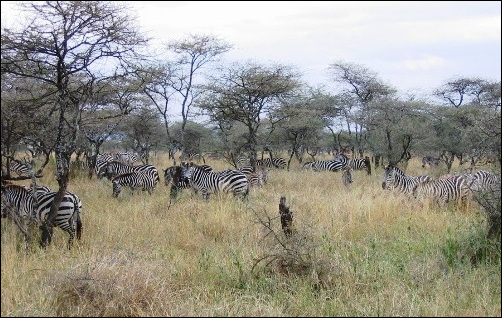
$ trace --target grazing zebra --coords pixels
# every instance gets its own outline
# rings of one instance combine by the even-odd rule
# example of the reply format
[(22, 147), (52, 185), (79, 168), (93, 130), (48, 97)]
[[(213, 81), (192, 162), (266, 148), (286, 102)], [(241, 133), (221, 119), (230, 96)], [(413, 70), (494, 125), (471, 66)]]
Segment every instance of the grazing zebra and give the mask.
[(347, 166), (347, 162), (344, 163), (340, 161), (330, 160), (321, 160), (317, 161), (307, 162), (303, 164), (301, 170), (323, 171), (332, 171), (334, 172), (342, 170)]
[(152, 165), (140, 165), (134, 166), (128, 165), (118, 161), (109, 162), (99, 170), (98, 176), (99, 180), (105, 177), (111, 180), (114, 177), (118, 175), (130, 172), (142, 172), (146, 173), (150, 175), (152, 179), (160, 180), (158, 172), (156, 168)]
[(211, 194), (221, 192), (232, 193), (236, 196), (240, 196), (246, 199), (249, 192), (249, 182), (246, 176), (242, 172), (235, 170), (227, 170), (220, 172), (215, 172), (209, 171), (191, 162), (189, 163), (182, 163), (183, 173), (183, 177), (190, 179), (190, 185), (193, 191), (197, 193), (200, 191), (204, 199), (208, 200), (210, 195)]
[(281, 157), (276, 157), (278, 158), (268, 158), (260, 159), (256, 160), (256, 166), (264, 166), (270, 168), (274, 168), (285, 169), (287, 165), (287, 163), (285, 159)]
[(424, 156), (422, 159), (422, 168), (426, 168), (424, 167), (428, 164), (430, 167), (435, 166), (437, 167), (440, 163), (440, 158), (436, 158), (431, 156)]
[(126, 186), (130, 187), (132, 194), (135, 189), (141, 188), (143, 192), (144, 191), (148, 191), (149, 194), (151, 194), (155, 188), (159, 180), (150, 174), (145, 172), (141, 172), (130, 172), (122, 174), (116, 176), (111, 179), (113, 186), (113, 196), (116, 197), (120, 194), (122, 187)]
[(371, 175), (371, 165), (369, 157), (366, 156), (365, 158), (361, 158), (349, 159), (348, 164), (353, 170), (366, 170), (368, 175)]
[(396, 189), (400, 192), (406, 194), (412, 194), (413, 190), (416, 185), (425, 182), (430, 181), (431, 177), (426, 175), (412, 176), (406, 176), (403, 171), (398, 168), (394, 166), (389, 165), (385, 167), (385, 170), (382, 183), (382, 188), (392, 190)]
[(439, 204), (444, 205), (450, 202), (460, 202), (461, 204), (465, 204), (468, 195), (471, 193), (470, 188), (474, 177), (471, 175), (456, 175), (458, 176), (453, 176), (443, 179), (430, 180), (416, 185), (413, 190), (413, 196), (418, 199), (431, 198)]
[[(37, 195), (38, 205), (35, 211), (33, 208), (33, 194), (26, 187), (17, 185), (9, 184), (6, 185), (2, 184), (2, 200), (5, 207), (14, 208), (20, 218), (27, 220), (35, 220), (39, 225), (47, 220), (51, 207), (57, 192), (42, 192), (37, 190)], [(69, 250), (72, 246), (75, 234), (80, 241), (82, 232), (82, 224), (80, 214), (81, 201), (76, 195), (66, 191), (63, 197), (58, 209), (54, 224), (55, 226), (60, 228), (68, 233), (70, 237), (68, 243)], [(50, 237), (42, 240), (42, 244), (45, 245), (47, 239), (50, 243)]]

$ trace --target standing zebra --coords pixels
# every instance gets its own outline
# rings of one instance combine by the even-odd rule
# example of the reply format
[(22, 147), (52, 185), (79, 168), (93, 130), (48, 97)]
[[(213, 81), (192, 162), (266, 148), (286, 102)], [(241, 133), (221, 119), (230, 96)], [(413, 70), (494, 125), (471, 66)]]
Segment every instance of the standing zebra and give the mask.
[(98, 178), (101, 179), (105, 177), (111, 180), (114, 177), (120, 174), (131, 172), (143, 172), (149, 174), (153, 179), (160, 180), (158, 172), (155, 166), (147, 164), (145, 165), (140, 165), (134, 166), (128, 165), (118, 161), (110, 161), (100, 169), (98, 174)]
[(348, 162), (343, 163), (342, 161), (328, 160), (321, 160), (317, 161), (307, 162), (303, 164), (301, 169), (303, 170), (322, 171), (332, 171), (334, 172), (342, 170), (346, 167)]
[(361, 158), (349, 159), (348, 165), (354, 170), (366, 170), (368, 175), (371, 175), (371, 165), (369, 157), (366, 156), (365, 158)]
[(158, 180), (150, 174), (143, 172), (138, 171), (136, 172), (130, 172), (122, 174), (116, 176), (111, 179), (113, 186), (113, 196), (116, 197), (120, 194), (122, 187), (126, 186), (130, 187), (132, 194), (134, 190), (140, 188), (144, 191), (148, 191), (149, 194), (151, 194), (155, 188), (158, 182)]
[(221, 192), (232, 193), (236, 196), (240, 196), (246, 199), (249, 192), (249, 182), (246, 176), (242, 172), (235, 170), (227, 170), (220, 172), (215, 172), (209, 171), (191, 162), (189, 163), (182, 163), (183, 173), (184, 177), (189, 179), (192, 190), (196, 193), (200, 191), (205, 200), (209, 199), (210, 194)]
[[(474, 174), (474, 180), (471, 186), (472, 191), (476, 193), (486, 191), (495, 191), (497, 186), (500, 187), (500, 179), (501, 181), (500, 175), (488, 171), (480, 170)], [(500, 188), (497, 190), (500, 191)]]
[(442, 206), (450, 202), (456, 202), (465, 205), (468, 195), (471, 193), (470, 188), (474, 177), (471, 175), (459, 175), (441, 179), (431, 180), (416, 185), (413, 190), (413, 196), (418, 199), (430, 198)]
[[(47, 220), (51, 207), (57, 192), (46, 192), (38, 191), (36, 192), (38, 204), (37, 208), (33, 210), (33, 193), (26, 188), (22, 186), (10, 184), (6, 185), (2, 184), (2, 197), (5, 207), (14, 208), (20, 218), (27, 220), (33, 219), (40, 225)], [(76, 233), (77, 239), (81, 240), (82, 224), (80, 216), (80, 211), (81, 201), (77, 196), (67, 191), (63, 197), (58, 209), (54, 224), (55, 226), (60, 228), (68, 233), (70, 237), (68, 243), (68, 249), (72, 247), (73, 241)], [(42, 244), (44, 247), (48, 240), (50, 244), (52, 232), (48, 238), (42, 238)]]
[(96, 156), (95, 169), (96, 174), (98, 177), (99, 179), (99, 174), (100, 170), (110, 162), (114, 160), (113, 156), (111, 154), (105, 153), (103, 154), (99, 154)]
[(264, 166), (270, 168), (274, 168), (285, 169), (287, 165), (287, 163), (285, 159), (281, 157), (276, 157), (278, 158), (268, 158), (260, 159), (256, 160), (256, 166)]
[(392, 190), (396, 189), (400, 192), (406, 194), (412, 194), (413, 190), (416, 185), (431, 180), (431, 177), (426, 175), (412, 176), (406, 176), (403, 171), (396, 167), (388, 164), (385, 168), (382, 184), (382, 188)]

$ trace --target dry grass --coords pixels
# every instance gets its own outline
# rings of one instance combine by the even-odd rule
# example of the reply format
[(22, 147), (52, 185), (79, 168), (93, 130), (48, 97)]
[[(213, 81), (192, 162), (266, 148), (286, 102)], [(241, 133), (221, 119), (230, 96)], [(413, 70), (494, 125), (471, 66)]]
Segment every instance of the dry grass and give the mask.
[[(184, 190), (169, 209), (169, 189), (161, 182), (152, 196), (142, 192), (133, 196), (124, 190), (117, 199), (112, 198), (111, 182), (104, 180), (87, 180), (83, 174), (72, 181), (69, 188), (83, 200), (83, 238), (70, 252), (66, 248), (67, 234), (56, 228), (52, 244), (44, 251), (35, 248), (26, 254), (18, 230), (7, 220), (2, 218), (1, 237), (1, 316), (383, 316), (501, 316), (500, 241), (486, 241), (486, 220), (476, 205), (472, 204), (469, 211), (441, 210), (431, 205), (422, 206), (412, 200), (383, 191), (381, 187), (382, 169), (375, 168), (371, 177), (360, 171), (353, 172), (353, 184), (348, 188), (343, 186), (341, 173), (300, 172), (297, 163), (290, 171), (270, 170), (268, 184), (262, 188), (253, 188), (246, 203), (229, 196), (212, 196), (208, 203)], [(278, 208), (280, 196), (285, 196), (293, 213), (296, 237), (286, 241), (281, 229)], [(162, 155), (152, 162), (160, 169), (172, 165)], [(418, 162), (410, 164), (409, 171), (415, 175), (425, 172)], [(47, 171), (41, 183), (54, 187), (56, 183)], [(218, 170), (228, 167), (224, 162), (207, 162)], [(270, 264), (256, 261), (269, 256)], [(271, 232), (259, 220), (268, 220)]]

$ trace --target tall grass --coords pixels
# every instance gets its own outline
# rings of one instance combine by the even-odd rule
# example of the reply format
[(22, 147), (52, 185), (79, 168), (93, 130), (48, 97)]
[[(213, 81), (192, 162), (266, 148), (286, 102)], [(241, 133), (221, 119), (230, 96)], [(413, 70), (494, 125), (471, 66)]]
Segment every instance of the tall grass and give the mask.
[[(500, 240), (486, 241), (486, 218), (477, 205), (471, 204), (468, 211), (459, 211), (452, 207), (441, 209), (433, 205), (422, 205), (409, 198), (383, 191), (381, 185), (383, 169), (374, 167), (372, 177), (361, 171), (354, 172), (352, 186), (343, 186), (341, 173), (300, 172), (297, 164), (288, 171), (270, 170), (268, 184), (261, 188), (253, 188), (246, 202), (226, 195), (213, 195), (208, 202), (184, 190), (169, 209), (169, 189), (161, 181), (153, 195), (138, 193), (131, 195), (125, 188), (117, 199), (113, 198), (109, 180), (87, 180), (85, 173), (77, 174), (68, 187), (83, 200), (83, 239), (76, 242), (72, 250), (66, 250), (67, 234), (56, 228), (53, 241), (45, 251), (35, 247), (27, 253), (16, 226), (6, 218), (1, 221), (1, 316), (501, 316)], [(280, 196), (285, 196), (294, 218), (295, 236), (289, 240), (282, 234), (278, 208)], [(47, 171), (40, 183), (57, 188), (52, 171)], [(158, 156), (153, 163), (159, 170), (171, 166), (166, 157)], [(410, 174), (427, 173), (418, 162), (412, 162), (408, 168)], [(207, 162), (218, 170), (229, 167), (222, 162)]]

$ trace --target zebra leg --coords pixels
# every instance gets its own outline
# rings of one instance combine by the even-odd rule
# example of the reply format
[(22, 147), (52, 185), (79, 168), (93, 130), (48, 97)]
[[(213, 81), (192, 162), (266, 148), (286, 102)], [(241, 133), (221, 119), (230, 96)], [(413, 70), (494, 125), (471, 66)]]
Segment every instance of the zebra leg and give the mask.
[(80, 240), (81, 240), (82, 230), (82, 222), (80, 216), (80, 214), (78, 214), (76, 221), (76, 231), (77, 239)]
[(40, 244), (40, 245), (42, 248), (46, 248), (49, 244), (50, 245), (53, 233), (53, 226), (45, 223), (43, 223), (40, 227), (40, 229), (42, 233)]

